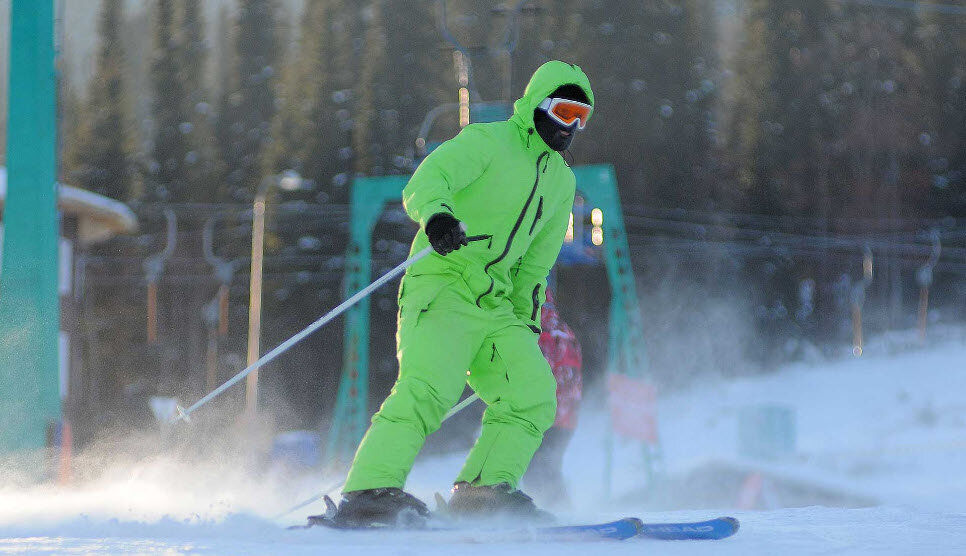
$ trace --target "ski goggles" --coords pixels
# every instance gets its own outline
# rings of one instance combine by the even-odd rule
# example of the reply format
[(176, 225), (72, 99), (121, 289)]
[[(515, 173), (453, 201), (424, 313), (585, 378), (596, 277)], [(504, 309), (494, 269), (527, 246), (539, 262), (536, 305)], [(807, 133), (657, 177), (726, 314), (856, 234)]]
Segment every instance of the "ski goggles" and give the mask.
[(576, 101), (562, 98), (551, 98), (547, 97), (537, 107), (546, 112), (551, 119), (564, 126), (571, 127), (576, 121), (578, 129), (584, 129), (593, 109), (591, 105)]

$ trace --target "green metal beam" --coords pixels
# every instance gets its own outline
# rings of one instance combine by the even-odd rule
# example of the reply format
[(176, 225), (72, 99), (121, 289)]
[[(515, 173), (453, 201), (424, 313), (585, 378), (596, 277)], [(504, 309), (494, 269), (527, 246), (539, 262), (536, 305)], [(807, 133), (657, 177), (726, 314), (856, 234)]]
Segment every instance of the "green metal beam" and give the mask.
[(7, 144), (7, 195), (3, 217), (4, 232), (2, 266), (0, 274), (0, 424), (0, 453), (44, 447), (48, 423), (60, 417), (58, 366), (58, 337), (60, 325), (58, 283), (58, 226), (56, 178), (56, 104), (53, 0), (13, 0), (11, 10), (8, 137)]
[(603, 228), (605, 233), (603, 245), (605, 266), (611, 287), (609, 331), (609, 360), (608, 371), (639, 377), (645, 376), (647, 372), (642, 316), (637, 293), (617, 187), (617, 183), (613, 167), (609, 165), (587, 165), (573, 168), (578, 189), (593, 206), (600, 209), (604, 215)]
[[(333, 461), (348, 461), (366, 430), (369, 416), (368, 409), (369, 329), (370, 301), (367, 296), (347, 312), (344, 336), (343, 368), (333, 422), (328, 439), (328, 453)], [(344, 299), (363, 289), (371, 283), (371, 246), (372, 232), (387, 202), (398, 201), (409, 176), (390, 176), (386, 177), (358, 178), (353, 183), (351, 193), (351, 217), (350, 240), (345, 259)]]
[[(578, 189), (593, 206), (602, 210), (604, 237), (603, 245), (605, 265), (611, 289), (608, 349), (608, 372), (646, 379), (648, 373), (643, 328), (643, 318), (636, 290), (636, 285), (629, 255), (629, 250), (614, 170), (609, 164), (573, 167)], [(641, 447), (643, 459), (642, 474), (648, 488), (654, 487), (659, 477), (662, 456), (660, 445), (643, 443)], [(602, 494), (605, 500), (610, 498), (613, 461), (613, 429), (609, 427), (604, 433), (605, 453), (605, 464)]]

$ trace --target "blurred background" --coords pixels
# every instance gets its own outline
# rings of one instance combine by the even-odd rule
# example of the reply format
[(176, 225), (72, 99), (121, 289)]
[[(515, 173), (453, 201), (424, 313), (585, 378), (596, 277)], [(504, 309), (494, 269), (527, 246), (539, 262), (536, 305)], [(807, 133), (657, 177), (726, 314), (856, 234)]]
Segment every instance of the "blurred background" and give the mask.
[[(75, 452), (124, 431), (154, 431), (175, 402), (189, 405), (251, 363), (252, 319), (257, 319), (255, 353), (264, 354), (354, 293), (347, 285), (354, 185), (361, 179), (408, 175), (428, 151), (469, 122), (502, 119), (538, 64), (554, 58), (578, 64), (588, 74), (596, 94), (595, 116), (571, 149), (575, 165), (612, 164), (621, 208), (619, 218), (580, 196), (556, 274), (557, 307), (583, 347), (585, 407), (605, 406), (612, 295), (606, 262), (609, 223), (622, 222), (640, 313), (631, 317), (643, 337), (639, 362), (625, 373), (643, 377), (663, 396), (717, 379), (765, 375), (793, 362), (817, 366), (872, 355), (868, 337), (880, 338), (878, 356), (963, 336), (966, 305), (966, 7), (962, 3), (889, 0), (512, 0), (203, 0), (63, 0), (56, 4), (57, 176), (60, 183), (60, 396)], [(311, 430), (323, 442), (332, 434), (347, 359), (345, 320), (337, 319), (260, 371), (257, 396), (270, 433)], [(365, 414), (375, 410), (395, 380), (395, 280), (371, 296)], [(371, 231), (371, 280), (403, 261), (416, 228), (396, 202), (388, 202)], [(246, 407), (246, 388), (239, 384), (198, 414), (198, 419), (230, 427)], [(6, 128), (11, 1), (1, 1), (0, 124)]]

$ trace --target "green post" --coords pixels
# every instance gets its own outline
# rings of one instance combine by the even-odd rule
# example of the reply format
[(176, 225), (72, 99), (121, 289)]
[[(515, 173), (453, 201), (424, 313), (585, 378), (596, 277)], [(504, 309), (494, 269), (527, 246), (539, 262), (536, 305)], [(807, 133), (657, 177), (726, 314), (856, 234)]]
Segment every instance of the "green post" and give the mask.
[[(328, 438), (328, 457), (337, 462), (348, 462), (366, 431), (370, 415), (368, 411), (369, 327), (370, 302), (368, 296), (347, 311), (344, 337), (343, 368), (333, 421)], [(346, 298), (365, 288), (372, 282), (371, 269), (371, 250), (372, 232), (387, 202), (400, 199), (401, 192), (408, 180), (408, 176), (358, 178), (352, 183), (351, 198), (351, 219), (350, 240), (345, 259), (345, 275), (343, 293)]]
[[(611, 288), (610, 317), (608, 342), (609, 346), (608, 372), (622, 374), (638, 378), (647, 378), (648, 372), (643, 327), (643, 319), (637, 295), (635, 279), (629, 257), (629, 250), (614, 170), (611, 165), (588, 165), (574, 167), (578, 190), (595, 206), (603, 211), (603, 217), (605, 265)], [(651, 445), (644, 443), (642, 447), (644, 465), (643, 472), (649, 489), (659, 480), (661, 453), (659, 444)], [(610, 498), (613, 462), (613, 429), (609, 426), (604, 435), (605, 463), (602, 494), (605, 500)]]
[(601, 164), (574, 167), (578, 191), (584, 195), (593, 205), (603, 211), (605, 236), (603, 244), (605, 266), (611, 287), (610, 316), (608, 342), (608, 372), (624, 374), (636, 377), (644, 377), (648, 373), (641, 311), (636, 290), (636, 285), (629, 255), (629, 248), (625, 230), (615, 174), (612, 166)]
[(58, 225), (56, 179), (56, 110), (53, 0), (13, 0), (11, 10), (8, 137), (7, 146), (7, 195), (3, 217), (4, 230), (2, 268), (0, 275), (0, 431), (0, 453), (44, 447), (48, 423), (60, 417), (58, 366), (58, 337), (60, 325), (58, 283)]

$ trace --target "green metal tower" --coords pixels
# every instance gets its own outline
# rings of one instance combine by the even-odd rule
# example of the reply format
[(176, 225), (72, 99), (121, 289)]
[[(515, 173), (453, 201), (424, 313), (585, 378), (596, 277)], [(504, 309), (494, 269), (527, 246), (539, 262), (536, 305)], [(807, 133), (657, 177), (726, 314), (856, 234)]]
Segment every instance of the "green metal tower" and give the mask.
[(0, 278), (0, 440), (0, 454), (44, 447), (48, 423), (60, 417), (58, 367), (58, 339), (60, 324), (58, 284), (58, 225), (56, 177), (56, 91), (53, 0), (13, 0), (11, 10), (8, 137), (7, 144), (7, 193), (3, 217), (4, 232)]

